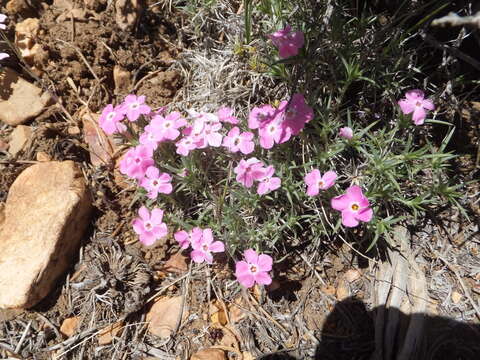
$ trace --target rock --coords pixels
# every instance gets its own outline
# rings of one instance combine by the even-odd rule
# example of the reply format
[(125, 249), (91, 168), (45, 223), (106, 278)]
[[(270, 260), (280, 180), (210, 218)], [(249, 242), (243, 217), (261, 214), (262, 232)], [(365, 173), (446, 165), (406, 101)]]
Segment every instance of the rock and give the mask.
[(122, 321), (119, 321), (115, 323), (106, 327), (99, 332), (98, 337), (98, 341), (99, 345), (105, 345), (109, 344), (113, 341), (113, 337), (120, 336), (124, 328), (124, 325)]
[(190, 359), (191, 360), (227, 360), (225, 353), (223, 350), (212, 348), (208, 348), (199, 351), (193, 355)]
[(37, 42), (37, 40), (40, 29), (39, 19), (35, 18), (28, 18), (23, 21), (15, 25), (15, 42), (23, 58), (27, 64), (31, 66), (35, 73), (40, 74), (42, 73), (41, 67), (48, 59), (48, 54)]
[(43, 93), (41, 89), (22, 78), (14, 71), (8, 68), (3, 68), (3, 73), (0, 73), (0, 87), (2, 90), (0, 97), (0, 120), (10, 125), (14, 126), (22, 124), (40, 114), (47, 106), (51, 104), (52, 100), (51, 96), (46, 92)]
[(96, 167), (102, 165), (109, 166), (113, 165), (113, 155), (115, 152), (115, 147), (112, 136), (108, 137), (98, 125), (98, 119), (101, 115), (92, 113), (87, 110), (82, 114), (83, 133), (85, 142), (88, 144), (90, 155), (91, 164)]
[(188, 271), (188, 264), (187, 262), (189, 258), (188, 257), (184, 255), (182, 251), (180, 251), (170, 257), (166, 262), (164, 266), (165, 271), (172, 273), (184, 273)]
[(116, 15), (115, 19), (117, 24), (121, 30), (133, 30), (137, 24), (140, 15), (144, 7), (143, 0), (115, 0), (115, 9)]
[(336, 296), (339, 301), (345, 300), (346, 298), (350, 296), (350, 291), (349, 287), (347, 283), (343, 278), (339, 283), (336, 290)]
[(52, 160), (50, 156), (46, 153), (42, 151), (38, 151), (36, 155), (36, 160), (40, 162), (47, 162)]
[(357, 270), (353, 269), (349, 269), (351, 270), (346, 271), (344, 275), (345, 279), (350, 283), (351, 283), (357, 280), (361, 277), (361, 273)]
[(10, 188), (5, 207), (5, 218), (0, 227), (0, 308), (29, 308), (35, 305), (51, 292), (60, 276), (72, 265), (82, 237), (88, 223), (91, 210), (91, 199), (82, 173), (72, 160), (62, 162), (54, 162), (38, 163), (26, 169), (19, 175)]
[(0, 140), (0, 152), (6, 152), (8, 150), (9, 146), (9, 144), (1, 139)]
[(456, 291), (453, 291), (451, 295), (452, 300), (455, 305), (459, 304), (462, 299), (463, 295)]
[(25, 149), (27, 145), (31, 142), (32, 136), (32, 130), (29, 126), (19, 125), (14, 130), (11, 134), (9, 144), (9, 152), (12, 156), (16, 156), (19, 152)]
[(115, 94), (128, 94), (130, 91), (132, 79), (131, 78), (131, 73), (119, 65), (115, 65), (113, 71), (113, 75), (115, 87)]
[(59, 330), (64, 336), (68, 338), (75, 334), (76, 330), (77, 330), (80, 319), (81, 318), (74, 316), (76, 317), (65, 318)]
[[(149, 324), (148, 329), (149, 332), (161, 338), (165, 338), (170, 336), (176, 328), (177, 322), (182, 312), (182, 299), (181, 295), (176, 297), (163, 297), (156, 301), (146, 315), (146, 320)], [(182, 317), (186, 318), (186, 313), (184, 312)]]

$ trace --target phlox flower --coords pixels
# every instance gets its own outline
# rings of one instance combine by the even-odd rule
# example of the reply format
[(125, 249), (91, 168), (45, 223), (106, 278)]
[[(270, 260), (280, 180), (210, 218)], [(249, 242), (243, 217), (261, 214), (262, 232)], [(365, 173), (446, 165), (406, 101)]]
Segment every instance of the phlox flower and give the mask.
[(318, 169), (314, 169), (309, 173), (305, 176), (304, 180), (307, 186), (307, 195), (314, 196), (318, 195), (319, 190), (325, 190), (329, 188), (334, 185), (337, 175), (334, 171), (328, 171), (322, 176)]
[(263, 105), (259, 107), (255, 107), (249, 112), (248, 127), (251, 129), (256, 129), (261, 127), (272, 120), (275, 114), (276, 110), (273, 106), (269, 105)]
[(348, 188), (344, 194), (331, 199), (331, 206), (336, 210), (341, 211), (342, 220), (342, 224), (347, 227), (358, 227), (359, 221), (368, 222), (373, 218), (373, 212), (369, 205), (368, 199), (364, 196), (360, 187), (355, 185)]
[(262, 125), (259, 129), (260, 146), (266, 149), (271, 149), (275, 143), (283, 143), (289, 140), (291, 136), (291, 129), (285, 126), (283, 121), (284, 119), (283, 112), (276, 115), (271, 121)]
[(339, 131), (339, 136), (348, 139), (352, 139), (353, 137), (353, 130), (349, 127), (341, 127)]
[(240, 133), (240, 129), (237, 127), (233, 127), (228, 133), (228, 135), (223, 138), (223, 146), (227, 147), (231, 152), (236, 152), (240, 151), (244, 154), (248, 154), (254, 151), (254, 142), (252, 141), (254, 134), (250, 132), (246, 132)]
[(202, 133), (198, 135), (198, 140), (204, 145), (202, 147), (206, 146), (207, 144), (214, 147), (219, 147), (222, 143), (222, 136), (219, 131), (222, 127), (221, 123), (205, 123)]
[(145, 177), (141, 180), (140, 185), (148, 191), (147, 196), (151, 199), (155, 199), (158, 197), (158, 193), (169, 194), (173, 191), (171, 182), (172, 178), (169, 174), (165, 173), (160, 173), (159, 169), (153, 166), (151, 166), (146, 169)]
[(102, 129), (107, 135), (111, 135), (118, 132), (122, 132), (126, 131), (126, 126), (120, 122), (124, 119), (124, 115), (122, 111), (120, 106), (113, 107), (113, 104), (108, 104), (103, 110), (99, 118), (99, 124)]
[(195, 227), (189, 232), (187, 232), (183, 230), (176, 232), (174, 235), (175, 240), (177, 241), (182, 249), (186, 249), (194, 242), (196, 243), (200, 241), (202, 237), (203, 233), (202, 229)]
[(150, 124), (144, 127), (144, 132), (140, 135), (139, 140), (140, 143), (150, 149), (152, 152), (156, 150), (160, 141), (161, 137), (160, 137), (156, 134), (155, 129), (152, 128)]
[(141, 180), (145, 175), (147, 168), (153, 165), (154, 163), (152, 150), (146, 146), (142, 145), (137, 146), (132, 148), (127, 151), (120, 162), (119, 168), (121, 173), (138, 180)]
[(304, 96), (298, 93), (293, 95), (287, 108), (285, 112), (285, 117), (284, 122), (285, 126), (291, 128), (291, 135), (298, 135), (305, 125), (307, 123), (313, 119), (313, 109), (306, 104)]
[(197, 240), (192, 240), (191, 243), (193, 250), (190, 255), (192, 260), (197, 263), (207, 262), (210, 265), (213, 261), (213, 257), (212, 253), (224, 252), (225, 250), (224, 244), (220, 241), (214, 241), (212, 231), (209, 227), (205, 229), (203, 229), (201, 238)]
[(239, 163), (234, 169), (234, 171), (237, 175), (236, 180), (241, 183), (248, 188), (252, 186), (255, 180), (259, 180), (263, 178), (265, 174), (265, 169), (263, 163), (254, 157), (247, 160), (242, 159)]
[(150, 113), (151, 109), (148, 105), (144, 104), (145, 100), (145, 96), (140, 96), (138, 97), (132, 94), (127, 95), (124, 101), (121, 106), (129, 121), (133, 122), (137, 121), (140, 115), (145, 115)]
[(7, 18), (7, 16), (3, 14), (0, 14), (0, 29), (4, 30), (6, 29), (6, 25), (4, 23)]
[(280, 188), (281, 184), (281, 179), (277, 177), (273, 177), (273, 175), (275, 171), (274, 167), (270, 164), (265, 170), (264, 176), (259, 180), (259, 184), (257, 190), (258, 195), (263, 195), (269, 192), (277, 189)]
[(187, 123), (186, 121), (179, 112), (173, 112), (164, 117), (160, 115), (155, 115), (152, 120), (149, 126), (150, 126), (155, 135), (158, 139), (167, 140), (174, 140), (180, 135), (180, 131), (178, 129), (186, 125)]
[(197, 147), (195, 143), (194, 138), (190, 136), (185, 136), (187, 137), (184, 137), (179, 141), (175, 143), (176, 147), (176, 152), (181, 155), (186, 156), (188, 155), (190, 151), (196, 149)]
[(286, 58), (297, 55), (300, 49), (304, 44), (304, 34), (300, 31), (294, 31), (293, 33), (290, 25), (286, 25), (284, 29), (279, 30), (268, 36), (274, 45), (278, 48), (279, 52), (279, 56), (282, 58)]
[(9, 57), (10, 56), (6, 53), (0, 53), (0, 61), (4, 59)]
[(139, 218), (134, 219), (132, 223), (134, 231), (139, 235), (139, 239), (141, 243), (148, 246), (153, 244), (156, 241), (166, 236), (168, 232), (166, 224), (162, 222), (163, 215), (163, 211), (161, 209), (155, 208), (150, 213), (148, 209), (143, 205), (139, 210)]
[(217, 115), (220, 122), (228, 123), (233, 124), (238, 124), (239, 122), (238, 118), (236, 118), (233, 114), (233, 109), (232, 109), (228, 107), (222, 107), (217, 111)]
[(415, 125), (421, 125), (423, 124), (427, 114), (426, 110), (431, 111), (435, 109), (435, 107), (432, 101), (428, 99), (425, 99), (425, 95), (423, 91), (418, 89), (414, 89), (406, 92), (405, 99), (398, 101), (398, 103), (403, 113), (404, 114), (408, 114), (413, 113), (412, 118)]
[(256, 283), (263, 285), (267, 285), (271, 284), (272, 280), (268, 272), (272, 270), (273, 259), (269, 255), (261, 254), (260, 255), (252, 249), (248, 249), (244, 251), (244, 260), (237, 262), (236, 267), (235, 276), (240, 284), (248, 288), (252, 287)]

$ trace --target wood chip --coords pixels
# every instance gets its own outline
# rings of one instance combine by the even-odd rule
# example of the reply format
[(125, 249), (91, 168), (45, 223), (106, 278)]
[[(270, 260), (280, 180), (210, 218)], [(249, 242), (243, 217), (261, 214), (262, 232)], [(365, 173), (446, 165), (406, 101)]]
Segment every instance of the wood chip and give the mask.
[(209, 349), (204, 349), (199, 351), (193, 355), (190, 359), (193, 360), (227, 360), (225, 353), (225, 352), (219, 349), (207, 348)]
[(120, 321), (106, 327), (99, 332), (98, 337), (98, 341), (99, 345), (106, 345), (111, 343), (114, 337), (120, 336), (122, 331), (123, 331), (124, 325), (122, 321)]

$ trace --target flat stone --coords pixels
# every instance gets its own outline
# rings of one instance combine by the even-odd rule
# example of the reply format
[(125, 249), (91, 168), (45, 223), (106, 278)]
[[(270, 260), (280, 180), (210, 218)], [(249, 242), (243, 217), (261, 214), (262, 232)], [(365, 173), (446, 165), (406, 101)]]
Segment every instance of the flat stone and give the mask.
[(91, 201), (86, 184), (81, 172), (73, 161), (39, 163), (27, 168), (19, 175), (10, 188), (4, 211), (4, 220), (0, 224), (0, 308), (30, 308), (47, 296), (55, 287), (58, 280), (72, 264), (80, 245), (80, 241), (88, 224), (91, 210)]
[(32, 129), (28, 126), (22, 125), (18, 125), (13, 131), (10, 136), (9, 147), (9, 152), (12, 156), (16, 156), (20, 151), (24, 150), (31, 140), (32, 138)]
[(0, 72), (0, 120), (10, 125), (14, 126), (22, 124), (40, 114), (48, 105), (52, 103), (52, 98), (47, 92), (43, 92), (40, 88), (32, 84), (20, 77), (18, 73), (8, 68), (3, 68)]

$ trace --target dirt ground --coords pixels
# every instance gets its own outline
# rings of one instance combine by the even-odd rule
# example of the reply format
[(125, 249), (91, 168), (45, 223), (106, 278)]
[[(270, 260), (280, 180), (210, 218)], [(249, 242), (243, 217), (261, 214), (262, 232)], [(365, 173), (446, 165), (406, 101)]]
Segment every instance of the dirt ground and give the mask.
[[(73, 259), (69, 273), (59, 281), (57, 290), (35, 308), (27, 311), (0, 311), (0, 354), (2, 358), (47, 359), (138, 359), (150, 357), (162, 359), (187, 359), (199, 348), (214, 347), (224, 350), (231, 359), (249, 359), (279, 351), (284, 354), (265, 358), (369, 359), (375, 348), (376, 325), (373, 314), (380, 311), (374, 298), (378, 280), (375, 254), (364, 255), (347, 242), (325, 243), (314, 249), (292, 249), (291, 255), (276, 265), (273, 284), (264, 290), (256, 289), (252, 292), (233, 290), (233, 279), (226, 258), (210, 270), (205, 267), (193, 267), (181, 253), (171, 237), (150, 249), (142, 248), (129, 224), (134, 215), (135, 203), (133, 186), (121, 180), (114, 171), (115, 156), (104, 165), (94, 165), (85, 136), (84, 113), (98, 113), (107, 104), (121, 99), (130, 92), (146, 96), (155, 108), (169, 104), (183, 85), (183, 77), (171, 64), (190, 46), (179, 32), (184, 16), (180, 13), (166, 13), (159, 7), (153, 7), (141, 24), (135, 24), (132, 30), (120, 30), (116, 22), (113, 6), (107, 6), (107, 0), (84, 1), (92, 5), (85, 9), (83, 0), (40, 1), (34, 8), (25, 1), (13, 9), (0, 9), (9, 14), (10, 24), (8, 31), (13, 35), (13, 24), (32, 16), (40, 18), (40, 32), (37, 40), (43, 51), (35, 60), (35, 74), (29, 74), (18, 67), (12, 58), (6, 63), (56, 96), (63, 107), (52, 107), (28, 124), (35, 131), (31, 144), (15, 158), (0, 149), (0, 204), (4, 203), (10, 186), (20, 172), (38, 159), (38, 153), (46, 154), (51, 160), (73, 160), (81, 164), (92, 193), (95, 209), (91, 225), (77, 259)], [(472, 182), (462, 202), (471, 216), (470, 223), (452, 209), (447, 209), (421, 224), (409, 225), (413, 245), (411, 251), (423, 260), (419, 265), (426, 279), (428, 318), (425, 326), (427, 334), (446, 329), (429, 344), (428, 359), (478, 359), (480, 332), (478, 307), (480, 300), (480, 208), (478, 183)], [(462, 104), (463, 114), (456, 119), (458, 128), (455, 151), (462, 155), (453, 164), (466, 182), (479, 178), (478, 145), (480, 103)], [(145, 323), (147, 314), (158, 297), (181, 297), (184, 312), (171, 338), (165, 341), (148, 332)], [(120, 322), (123, 329), (106, 343), (99, 341), (99, 331)], [(61, 334), (61, 327), (68, 318), (75, 319), (76, 327), (70, 335)], [(127, 73), (127, 81), (120, 86), (114, 82), (114, 66)], [(0, 141), (7, 142), (13, 127), (0, 124)], [(453, 341), (452, 334), (463, 345), (449, 352), (448, 341)], [(413, 313), (399, 313), (397, 317), (411, 318)]]

